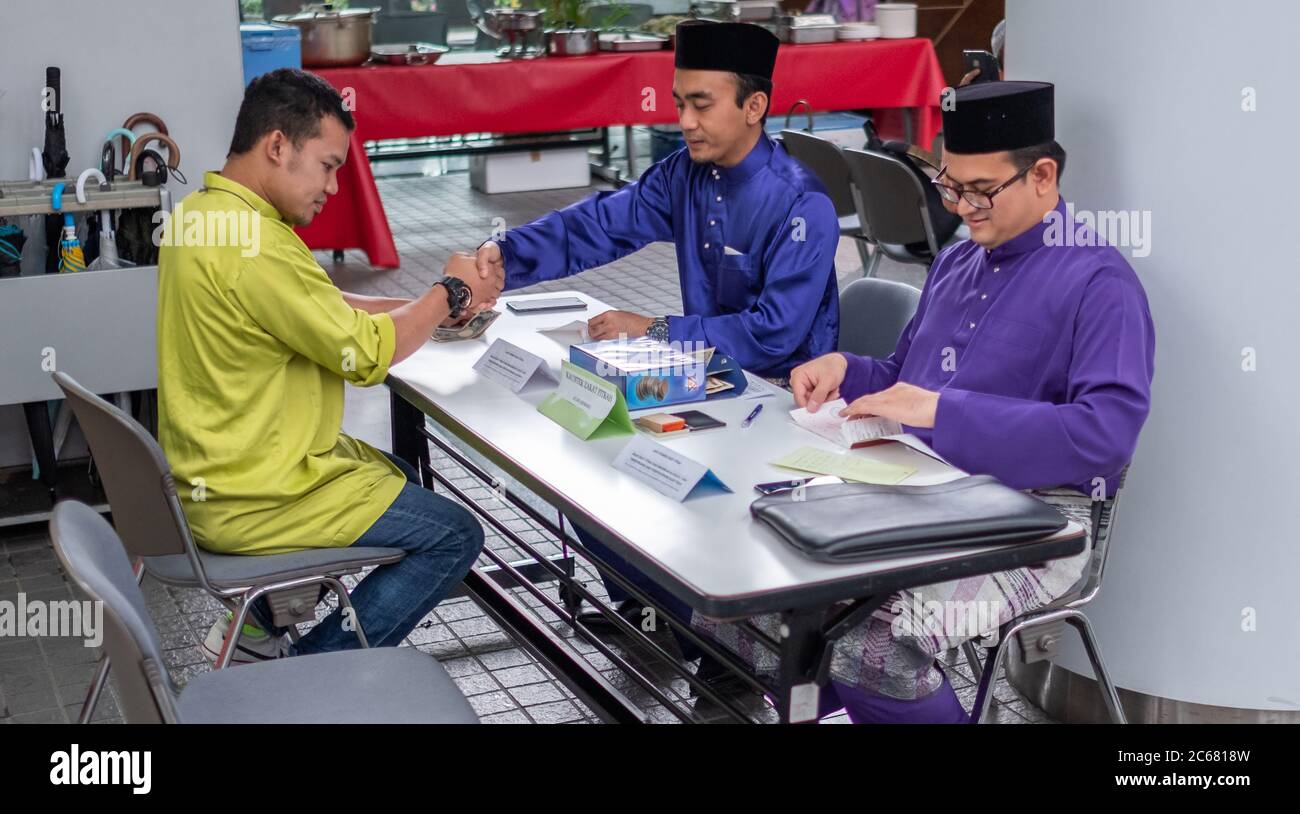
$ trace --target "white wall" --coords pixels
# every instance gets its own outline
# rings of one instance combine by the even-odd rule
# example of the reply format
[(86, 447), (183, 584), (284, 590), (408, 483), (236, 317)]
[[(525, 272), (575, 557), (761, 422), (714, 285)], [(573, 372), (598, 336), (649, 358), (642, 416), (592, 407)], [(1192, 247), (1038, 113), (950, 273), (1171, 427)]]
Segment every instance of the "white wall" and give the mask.
[[(1300, 505), (1300, 428), (1297, 424), (1300, 268), (1295, 250), (1300, 194), (1300, 166), (1290, 148), (1300, 130), (1294, 39), (1300, 28), (1300, 6), (1279, 0), (1243, 0), (1232, 4), (1169, 0), (1007, 0), (1007, 78), (1044, 80), (1056, 83), (1056, 128), (1068, 156), (1062, 192), (1081, 209), (1149, 210), (1152, 218), (1151, 255), (1132, 260), (1150, 298), (1158, 338), (1152, 411), (1131, 470), (1105, 586), (1090, 614), (1117, 684), (1137, 691), (1190, 702), (1256, 709), (1300, 710), (1300, 612), (1296, 611), (1300, 558), (1296, 508)], [(1061, 664), (1087, 676), (1089, 671), (1077, 645)], [(1243, 348), (1256, 350), (1257, 371), (1242, 371)], [(1257, 110), (1243, 112), (1243, 88), (1256, 90)], [(1242, 631), (1246, 609), (1254, 609), (1256, 631)]]
[[(0, 179), (26, 179), (30, 149), (43, 144), (43, 111), (40, 106), (46, 66), (60, 66), (70, 162), (66, 173), (74, 179), (86, 167), (97, 166), (104, 135), (134, 113), (148, 110), (162, 117), (181, 150), (181, 169), (190, 184), (168, 181), (176, 201), (201, 184), (203, 171), (222, 166), (243, 91), (237, 0), (15, 0), (3, 4), (0, 26)], [(0, 466), (18, 465), (29, 459), (30, 449), (20, 407), (0, 407)], [(0, 302), (0, 349), (5, 346), (4, 302)]]

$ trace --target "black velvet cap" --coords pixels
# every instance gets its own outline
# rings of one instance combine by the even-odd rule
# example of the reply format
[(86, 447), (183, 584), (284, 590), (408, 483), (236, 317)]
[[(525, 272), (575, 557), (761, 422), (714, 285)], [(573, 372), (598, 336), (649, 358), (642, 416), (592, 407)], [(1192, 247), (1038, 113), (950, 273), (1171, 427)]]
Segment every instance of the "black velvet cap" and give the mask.
[(1020, 81), (997, 81), (971, 84), (956, 89), (951, 109), (942, 109), (945, 150), (959, 154), (991, 153), (1014, 150), (1054, 141), (1054, 87), (1051, 83)]
[(777, 37), (762, 27), (747, 23), (696, 21), (681, 22), (676, 28), (675, 67), (682, 69), (723, 71), (757, 76), (771, 79), (775, 64), (779, 42)]

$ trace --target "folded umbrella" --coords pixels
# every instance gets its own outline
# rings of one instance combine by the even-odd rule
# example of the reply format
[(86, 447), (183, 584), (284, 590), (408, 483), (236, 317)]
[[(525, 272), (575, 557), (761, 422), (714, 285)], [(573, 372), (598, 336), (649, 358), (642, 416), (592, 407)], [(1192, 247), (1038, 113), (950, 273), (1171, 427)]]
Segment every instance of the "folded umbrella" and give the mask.
[[(61, 101), (61, 73), (59, 67), (46, 67), (46, 88), (51, 94), (45, 116), (45, 132), (42, 162), (46, 178), (63, 178), (70, 159), (67, 149)], [(62, 219), (56, 215), (46, 216), (46, 242), (48, 247), (46, 273), (58, 270), (63, 266), (60, 256), (63, 227)]]
[[(75, 222), (72, 213), (62, 213), (63, 221), (61, 238), (58, 247), (58, 255), (57, 268), (59, 273), (68, 272), (77, 272), (87, 270), (83, 252), (76, 234)], [(60, 183), (55, 185), (52, 191), (52, 202), (54, 210), (58, 213), (62, 208), (62, 196), (64, 189), (64, 184)]]
[(0, 277), (11, 276), (18, 276), (21, 272), (21, 264), (22, 252), (26, 237), (22, 230), (17, 226), (6, 224), (0, 226)]

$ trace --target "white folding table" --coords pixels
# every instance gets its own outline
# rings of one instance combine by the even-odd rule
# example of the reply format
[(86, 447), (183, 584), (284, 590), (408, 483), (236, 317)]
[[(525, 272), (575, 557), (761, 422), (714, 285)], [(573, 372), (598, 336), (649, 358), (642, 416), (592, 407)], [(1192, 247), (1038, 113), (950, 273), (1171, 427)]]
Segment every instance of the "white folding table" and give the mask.
[[(756, 483), (797, 478), (798, 474), (769, 463), (802, 445), (837, 451), (835, 445), (794, 424), (787, 413), (794, 407), (790, 393), (752, 375), (745, 395), (687, 405), (727, 423), (727, 427), (661, 441), (712, 469), (733, 491), (673, 500), (611, 465), (631, 435), (584, 442), (536, 410), (550, 388), (529, 388), (519, 394), (474, 372), (472, 365), (498, 337), (544, 358), (555, 375), (569, 351), (565, 339), (541, 331), (591, 317), (610, 307), (577, 291), (501, 298), (502, 315), (481, 339), (449, 343), (430, 342), (390, 371), (394, 453), (420, 468), (427, 487), (437, 476), (429, 466), (428, 440), (476, 470), (475, 466), (425, 427), (426, 417), (485, 457), (700, 614), (716, 618), (734, 618), (778, 612), (784, 619), (780, 641), (781, 669), (774, 689), (783, 720), (791, 720), (791, 696), (807, 700), (811, 685), (824, 683), (830, 642), (901, 588), (1017, 568), (1079, 553), (1087, 542), (1077, 523), (1041, 541), (902, 554), (849, 564), (827, 564), (810, 560), (749, 515)], [(549, 664), (594, 707), (616, 721), (637, 718), (600, 693), (611, 688), (579, 658), (496, 583), (475, 572), (466, 587), (489, 612)], [(850, 453), (917, 469), (905, 483), (933, 483), (960, 475), (946, 464), (900, 444), (886, 444)], [(505, 307), (509, 301), (558, 296), (576, 296), (588, 304), (587, 310), (521, 316)], [(765, 406), (750, 428), (741, 428), (742, 419), (759, 403)], [(806, 718), (806, 702), (795, 705), (793, 719)], [(846, 600), (850, 602), (839, 614), (827, 612)], [(706, 650), (735, 665), (733, 659), (706, 646)]]

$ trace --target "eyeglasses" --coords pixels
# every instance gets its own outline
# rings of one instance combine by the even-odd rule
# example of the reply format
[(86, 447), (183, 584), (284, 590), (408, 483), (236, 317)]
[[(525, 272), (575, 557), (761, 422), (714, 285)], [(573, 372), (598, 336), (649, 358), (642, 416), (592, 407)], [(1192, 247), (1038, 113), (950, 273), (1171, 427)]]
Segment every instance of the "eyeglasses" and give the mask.
[(1035, 165), (1031, 164), (1021, 170), (1014, 176), (994, 189), (989, 191), (967, 190), (961, 187), (955, 187), (940, 182), (947, 170), (946, 164), (931, 182), (939, 191), (942, 198), (949, 204), (957, 204), (963, 199), (973, 207), (977, 209), (986, 210), (993, 208), (993, 198), (999, 193), (1024, 176)]

